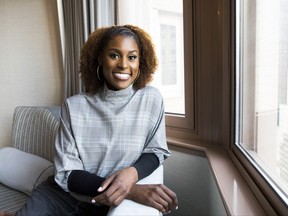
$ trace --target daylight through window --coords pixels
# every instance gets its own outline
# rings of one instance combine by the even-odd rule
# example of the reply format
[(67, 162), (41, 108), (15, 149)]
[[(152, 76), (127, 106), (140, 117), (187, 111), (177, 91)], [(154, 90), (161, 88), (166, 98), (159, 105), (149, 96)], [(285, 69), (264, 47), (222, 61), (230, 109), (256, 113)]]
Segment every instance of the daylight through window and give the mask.
[(237, 98), (236, 111), (237, 115), (236, 142), (237, 145), (268, 182), (287, 204), (288, 188), (288, 60), (288, 15), (287, 11), (288, 5), (288, 1), (284, 0), (268, 1), (257, 0), (249, 1), (239, 0), (236, 7), (237, 15), (237, 28), (236, 32), (237, 44), (236, 48), (237, 56), (236, 60), (237, 76)]
[(146, 30), (152, 36), (156, 49), (157, 55), (159, 59), (159, 67), (157, 72), (154, 77), (152, 84), (159, 89), (164, 99), (165, 109), (166, 113), (180, 114), (185, 115), (184, 77), (184, 60), (183, 37), (183, 0), (118, 0), (118, 24), (134, 24)]

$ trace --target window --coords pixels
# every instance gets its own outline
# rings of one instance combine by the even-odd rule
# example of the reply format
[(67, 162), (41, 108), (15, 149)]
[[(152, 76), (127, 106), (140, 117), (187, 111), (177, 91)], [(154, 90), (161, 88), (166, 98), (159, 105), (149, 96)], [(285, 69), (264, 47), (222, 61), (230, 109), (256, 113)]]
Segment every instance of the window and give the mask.
[[(188, 36), (188, 34), (184, 27), (184, 23), (185, 19), (190, 21), (188, 25), (190, 24), (192, 29), (191, 19), (192, 3), (188, 0), (132, 0), (117, 0), (117, 24), (121, 25), (128, 24), (136, 25), (146, 30), (151, 36), (155, 45), (158, 58), (159, 58), (159, 66), (151, 85), (156, 86), (160, 91), (164, 99), (166, 118), (166, 125), (174, 127), (193, 129), (193, 101), (193, 97), (187, 97), (185, 92), (193, 92), (193, 86), (185, 85), (184, 78), (190, 77), (191, 83), (193, 83), (192, 75), (185, 74), (192, 74), (192, 47), (192, 34)], [(190, 37), (190, 42), (185, 42), (184, 37), (186, 33), (186, 41)]]
[(261, 190), (265, 193), (272, 188), (271, 192), (277, 196), (287, 209), (288, 201), (288, 60), (288, 16), (287, 12), (288, 4), (287, 0), (266, 1), (260, 0), (238, 0), (236, 3), (236, 143), (236, 147), (248, 160), (256, 169), (257, 175), (264, 179), (265, 185), (269, 184), (269, 188), (264, 186)]

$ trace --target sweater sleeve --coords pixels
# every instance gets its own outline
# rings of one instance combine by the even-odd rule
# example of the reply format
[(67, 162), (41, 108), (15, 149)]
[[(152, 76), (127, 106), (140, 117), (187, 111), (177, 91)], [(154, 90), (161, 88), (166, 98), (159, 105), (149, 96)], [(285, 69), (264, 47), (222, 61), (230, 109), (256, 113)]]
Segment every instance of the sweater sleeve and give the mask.
[(153, 153), (157, 156), (159, 160), (159, 164), (162, 164), (165, 159), (171, 155), (171, 153), (168, 148), (166, 140), (165, 118), (164, 106), (163, 99), (161, 95), (158, 90), (154, 89), (154, 91), (150, 94), (154, 96), (150, 100), (153, 101), (152, 105), (150, 109), (154, 111), (152, 113), (151, 111), (150, 122), (150, 127), (151, 129), (146, 139), (145, 146), (145, 147), (142, 153)]
[(151, 153), (143, 153), (140, 157), (133, 165), (133, 167), (135, 167), (138, 173), (138, 180), (140, 180), (150, 175), (159, 165), (159, 160), (157, 156), (155, 154)]
[(80, 170), (73, 170), (70, 174), (68, 178), (68, 187), (69, 191), (88, 196), (96, 196), (100, 194), (97, 190), (105, 180), (105, 178), (100, 177), (94, 174), (89, 173), (88, 171)]
[(55, 176), (55, 180), (60, 187), (65, 191), (68, 192), (68, 178), (73, 170), (85, 170), (81, 159), (80, 158), (78, 150), (71, 125), (71, 121), (68, 103), (66, 102), (61, 106), (60, 117), (60, 124), (58, 133), (56, 137), (55, 144), (55, 153), (54, 162), (56, 171)]

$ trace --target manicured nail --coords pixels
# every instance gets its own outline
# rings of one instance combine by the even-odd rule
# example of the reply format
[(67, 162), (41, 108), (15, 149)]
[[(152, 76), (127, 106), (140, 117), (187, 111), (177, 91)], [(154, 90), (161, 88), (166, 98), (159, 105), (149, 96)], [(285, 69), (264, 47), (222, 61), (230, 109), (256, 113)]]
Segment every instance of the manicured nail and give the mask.
[(100, 192), (103, 190), (102, 186), (101, 188), (100, 186), (97, 191)]
[(93, 199), (92, 198), (91, 203), (95, 204), (97, 202)]
[(177, 211), (178, 207), (177, 205), (175, 209), (176, 209)]

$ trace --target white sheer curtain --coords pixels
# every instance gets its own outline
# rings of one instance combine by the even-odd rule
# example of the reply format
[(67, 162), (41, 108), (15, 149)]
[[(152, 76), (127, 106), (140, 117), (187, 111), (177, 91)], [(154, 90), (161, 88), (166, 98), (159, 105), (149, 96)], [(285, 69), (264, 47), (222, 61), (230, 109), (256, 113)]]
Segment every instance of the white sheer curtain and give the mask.
[(57, 0), (58, 7), (59, 25), (60, 29), (63, 61), (64, 81), (64, 98), (68, 97), (83, 91), (82, 81), (80, 80), (79, 67), (80, 50), (90, 34), (97, 28), (103, 26), (107, 26), (115, 24), (115, 0)]

